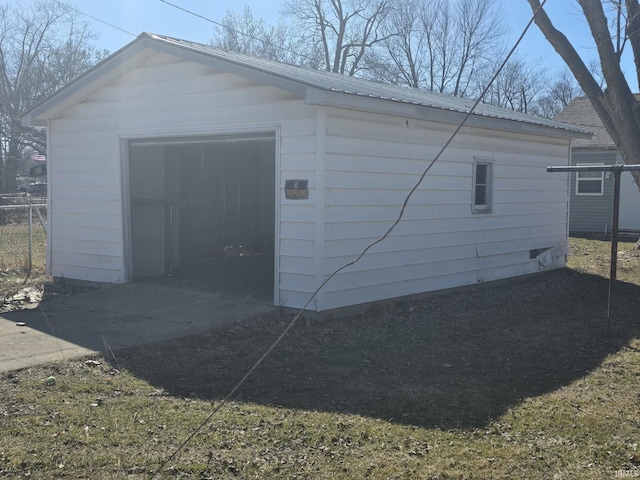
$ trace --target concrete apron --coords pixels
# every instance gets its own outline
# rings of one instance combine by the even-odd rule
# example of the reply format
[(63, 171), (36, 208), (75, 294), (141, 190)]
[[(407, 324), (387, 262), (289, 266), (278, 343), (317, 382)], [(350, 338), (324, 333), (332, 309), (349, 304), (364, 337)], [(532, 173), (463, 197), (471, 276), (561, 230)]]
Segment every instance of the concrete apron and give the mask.
[(0, 314), (0, 371), (9, 371), (60, 360), (97, 353), (107, 354), (111, 350), (197, 334), (274, 311), (275, 306), (257, 301), (250, 297), (194, 291), (142, 283), (135, 283), (108, 287), (69, 296), (57, 296), (25, 310)]

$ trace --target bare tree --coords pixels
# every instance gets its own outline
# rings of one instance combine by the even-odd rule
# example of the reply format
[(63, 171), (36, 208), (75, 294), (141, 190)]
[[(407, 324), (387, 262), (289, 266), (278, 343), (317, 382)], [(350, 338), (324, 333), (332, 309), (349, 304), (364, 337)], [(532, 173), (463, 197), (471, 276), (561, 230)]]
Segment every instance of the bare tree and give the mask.
[(456, 96), (464, 96), (466, 90), (471, 83), (474, 74), (483, 61), (491, 60), (491, 56), (505, 32), (503, 20), (500, 9), (500, 2), (488, 0), (458, 0), (455, 6), (454, 23), (460, 44), (457, 57), (452, 61), (456, 66), (454, 78), (455, 83), (452, 93)]
[(390, 0), (287, 0), (284, 14), (298, 22), (302, 38), (322, 53), (323, 59), (322, 66), (324, 70), (351, 76), (359, 72), (368, 53), (385, 38), (381, 32), (381, 25), (390, 10)]
[(441, 0), (437, 2), (423, 2), (420, 14), (422, 29), (425, 35), (425, 41), (427, 49), (429, 65), (429, 90), (441, 92), (450, 91), (448, 87), (455, 75), (455, 71), (459, 68), (454, 59), (458, 57), (461, 50), (458, 37), (454, 27), (455, 23), (452, 18), (449, 0)]
[(405, 2), (400, 2), (391, 9), (381, 26), (383, 39), (378, 46), (367, 58), (367, 69), (369, 77), (375, 80), (417, 88), (423, 87), (427, 81), (429, 64), (426, 46), (425, 36), (422, 30), (421, 15), (422, 0), (409, 0)]
[[(537, 12), (535, 21), (546, 38), (562, 58), (595, 109), (607, 131), (620, 150), (624, 163), (636, 163), (640, 157), (640, 105), (633, 93), (623, 73), (620, 63), (624, 49), (627, 44), (631, 47), (637, 69), (638, 80), (640, 80), (640, 6), (637, 0), (613, 0), (609, 1), (591, 0), (576, 0), (592, 34), (600, 68), (606, 84), (606, 88), (594, 77), (593, 68), (588, 68), (588, 62), (581, 57), (566, 36), (554, 26), (546, 11), (540, 7), (540, 0), (528, 0), (533, 12)], [(636, 184), (640, 185), (640, 174), (633, 171)]]
[(573, 98), (583, 94), (579, 86), (569, 71), (565, 69), (559, 74), (555, 78), (552, 82), (550, 87), (539, 99), (537, 103), (537, 109), (536, 114), (542, 117), (553, 119), (566, 107)]
[(229, 10), (222, 21), (222, 26), (216, 28), (212, 39), (211, 44), (217, 47), (262, 58), (288, 63), (316, 67), (319, 62), (318, 56), (308, 49), (292, 31), (289, 26), (282, 22), (275, 25), (269, 25), (261, 18), (255, 18), (250, 8), (246, 6), (240, 15)]
[[(528, 62), (522, 58), (513, 57), (504, 67), (495, 80), (490, 86), (483, 101), (490, 104), (522, 113), (540, 115), (540, 102), (548, 86), (547, 72), (544, 68), (540, 67), (538, 62)], [(497, 67), (493, 65), (487, 71), (486, 80), (479, 90), (483, 90)]]
[(374, 65), (370, 69), (372, 76), (377, 79), (459, 96), (470, 96), (476, 93), (474, 86), (479, 83), (479, 78), (495, 58), (495, 52), (503, 50), (501, 45), (506, 29), (500, 11), (500, 2), (493, 0), (411, 0), (404, 2), (398, 2), (390, 10), (383, 24), (383, 41), (377, 46)]
[(45, 152), (44, 132), (39, 129), (23, 127), (18, 119), (21, 114), (67, 83), (107, 54), (93, 49), (88, 44), (94, 38), (86, 23), (80, 21), (73, 10), (67, 5), (57, 1), (39, 0), (29, 5), (0, 5), (0, 140), (2, 160), (2, 192), (13, 192), (16, 188), (16, 172), (22, 152), (28, 147)]

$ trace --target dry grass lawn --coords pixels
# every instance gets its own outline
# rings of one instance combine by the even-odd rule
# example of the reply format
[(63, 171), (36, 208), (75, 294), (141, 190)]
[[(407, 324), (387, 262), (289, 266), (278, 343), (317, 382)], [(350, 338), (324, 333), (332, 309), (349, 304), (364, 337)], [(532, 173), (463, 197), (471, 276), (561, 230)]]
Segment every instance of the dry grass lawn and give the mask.
[[(614, 335), (606, 337), (608, 243), (593, 239), (573, 239), (569, 268), (495, 286), (446, 294), (418, 302), (404, 302), (350, 318), (300, 322), (229, 404), (224, 406), (154, 478), (233, 479), (488, 479), (595, 479), (640, 476), (640, 259), (629, 242), (621, 244)], [(118, 351), (115, 358), (78, 359), (0, 375), (0, 478), (148, 479), (194, 430), (279, 333), (289, 318), (266, 317), (204, 335)]]

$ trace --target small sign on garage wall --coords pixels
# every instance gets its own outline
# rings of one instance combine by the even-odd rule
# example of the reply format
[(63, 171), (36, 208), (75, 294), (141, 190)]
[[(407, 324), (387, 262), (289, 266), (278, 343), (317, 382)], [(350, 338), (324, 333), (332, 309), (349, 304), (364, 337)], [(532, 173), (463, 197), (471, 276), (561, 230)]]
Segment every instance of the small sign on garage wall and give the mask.
[(295, 180), (285, 180), (285, 198), (292, 200), (300, 200), (309, 198), (308, 189), (308, 179), (297, 179)]

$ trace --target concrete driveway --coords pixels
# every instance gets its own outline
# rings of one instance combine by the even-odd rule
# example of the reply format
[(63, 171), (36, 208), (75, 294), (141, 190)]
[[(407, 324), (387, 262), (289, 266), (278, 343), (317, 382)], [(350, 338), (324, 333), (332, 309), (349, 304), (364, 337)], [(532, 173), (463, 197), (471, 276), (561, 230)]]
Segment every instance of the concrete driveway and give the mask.
[(268, 302), (255, 297), (191, 290), (147, 282), (112, 286), (68, 296), (56, 296), (24, 310), (0, 314), (0, 371), (14, 370), (48, 362), (86, 355), (98, 352), (104, 354), (125, 347), (197, 334), (274, 311), (275, 307)]

